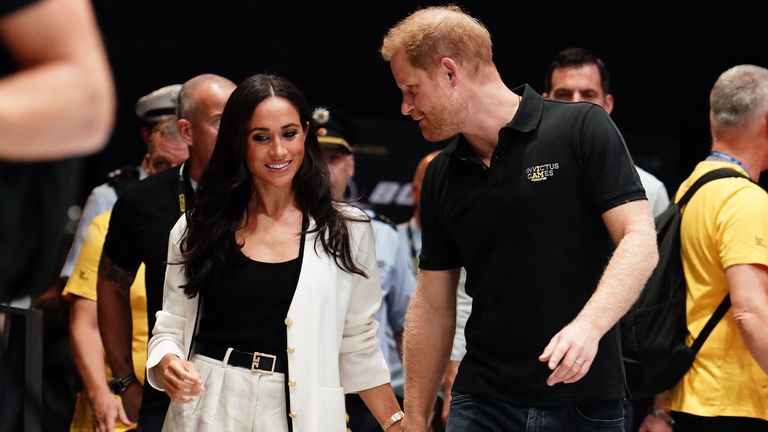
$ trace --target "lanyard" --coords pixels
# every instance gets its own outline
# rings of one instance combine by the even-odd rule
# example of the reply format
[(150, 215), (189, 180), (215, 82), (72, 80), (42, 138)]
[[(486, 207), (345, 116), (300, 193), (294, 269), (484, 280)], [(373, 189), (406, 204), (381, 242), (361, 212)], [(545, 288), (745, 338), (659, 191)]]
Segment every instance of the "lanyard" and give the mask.
[(178, 200), (179, 204), (180, 213), (184, 214), (186, 210), (186, 206), (185, 185), (183, 171), (184, 173), (185, 163), (183, 163), (179, 169), (177, 185)]
[(716, 158), (720, 159), (736, 164), (742, 168), (747, 174), (747, 175), (751, 177), (749, 171), (745, 165), (739, 160), (731, 155), (724, 152), (714, 150), (710, 152), (710, 156)]
[(409, 243), (411, 254), (415, 272), (418, 273), (419, 269), (419, 260), (418, 255), (416, 252), (414, 237), (413, 232), (411, 226), (411, 220), (409, 220), (406, 225), (407, 229)]

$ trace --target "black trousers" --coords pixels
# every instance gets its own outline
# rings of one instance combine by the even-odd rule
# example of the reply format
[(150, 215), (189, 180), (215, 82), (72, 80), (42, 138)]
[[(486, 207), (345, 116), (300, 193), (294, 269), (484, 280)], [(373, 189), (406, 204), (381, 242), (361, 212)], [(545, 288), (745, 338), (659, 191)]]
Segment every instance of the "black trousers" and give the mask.
[(145, 380), (145, 384), (143, 388), (143, 392), (142, 401), (139, 413), (137, 432), (161, 432), (166, 413), (170, 404), (170, 400), (166, 393), (156, 390)]

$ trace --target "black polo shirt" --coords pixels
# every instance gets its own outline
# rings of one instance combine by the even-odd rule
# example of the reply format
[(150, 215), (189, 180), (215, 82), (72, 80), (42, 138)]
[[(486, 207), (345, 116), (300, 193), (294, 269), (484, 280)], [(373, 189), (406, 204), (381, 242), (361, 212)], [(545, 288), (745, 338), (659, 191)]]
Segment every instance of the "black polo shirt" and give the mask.
[(608, 332), (600, 342), (598, 353), (588, 374), (580, 382), (547, 387), (545, 380), (551, 372), (538, 358), (551, 338), (576, 316), (593, 293), (615, 246), (600, 216), (609, 209), (630, 201), (645, 199), (645, 193), (621, 135), (604, 110), (593, 104), (545, 100), (527, 85), (514, 90), (523, 97), (514, 118), (499, 131), (499, 141), (487, 168), (476, 156), (462, 135), (433, 160), (426, 171), (421, 194), (422, 248), (419, 267), (428, 270), (445, 270), (463, 266), (467, 269), (466, 292), (473, 297), (473, 309), (465, 329), (467, 348), (454, 388), (458, 391), (498, 397), (520, 405), (542, 406), (624, 398), (624, 381), (617, 326)]

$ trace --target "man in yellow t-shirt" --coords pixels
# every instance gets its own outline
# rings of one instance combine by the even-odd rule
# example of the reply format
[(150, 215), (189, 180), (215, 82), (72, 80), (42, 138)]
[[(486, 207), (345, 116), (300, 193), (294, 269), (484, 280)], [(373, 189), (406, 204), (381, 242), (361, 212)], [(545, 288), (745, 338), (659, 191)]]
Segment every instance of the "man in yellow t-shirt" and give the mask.
[[(135, 428), (130, 423), (120, 398), (112, 393), (120, 393), (136, 385), (139, 389), (143, 384), (148, 338), (145, 279), (143, 265), (138, 269), (136, 278), (130, 289), (131, 316), (133, 323), (132, 346), (133, 373), (127, 377), (114, 378), (106, 363), (104, 350), (98, 327), (97, 312), (97, 284), (98, 268), (112, 211), (104, 211), (93, 218), (92, 222), (86, 227), (79, 254), (63, 294), (72, 304), (70, 312), (70, 332), (75, 363), (83, 382), (83, 389), (78, 396), (71, 426), (71, 431), (121, 431)], [(148, 176), (180, 165), (188, 156), (188, 147), (180, 137), (176, 118), (171, 118), (160, 121), (152, 130), (148, 139), (148, 151), (142, 164)], [(111, 182), (102, 186), (114, 188), (116, 195), (122, 189)]]
[[(726, 294), (730, 294), (732, 308), (717, 325), (697, 355), (692, 367), (670, 393), (667, 405), (676, 421), (674, 431), (768, 431), (768, 331), (768, 241), (768, 194), (757, 185), (744, 178), (727, 178), (708, 183), (697, 192), (683, 210), (681, 230), (681, 253), (687, 285), (687, 308), (688, 345), (700, 332)], [(713, 140), (711, 156), (698, 164), (689, 178), (682, 183), (676, 195), (678, 200), (698, 178), (710, 171), (725, 167), (732, 168), (757, 181), (762, 171), (768, 169), (768, 69), (741, 64), (720, 75), (710, 94), (710, 117)]]
[[(98, 411), (112, 414), (117, 413), (114, 431), (125, 431), (133, 428), (126, 416), (119, 396), (111, 393), (107, 383), (113, 376), (106, 362), (96, 319), (96, 301), (97, 297), (96, 284), (98, 265), (108, 227), (111, 212), (104, 212), (94, 218), (86, 231), (79, 257), (62, 294), (72, 302), (72, 315), (70, 329), (75, 360), (84, 384), (83, 390), (78, 394), (70, 431), (76, 432), (98, 430), (93, 407)], [(135, 377), (143, 384), (148, 339), (146, 299), (144, 283), (144, 268), (142, 264), (130, 291), (131, 314), (133, 322), (132, 355)]]

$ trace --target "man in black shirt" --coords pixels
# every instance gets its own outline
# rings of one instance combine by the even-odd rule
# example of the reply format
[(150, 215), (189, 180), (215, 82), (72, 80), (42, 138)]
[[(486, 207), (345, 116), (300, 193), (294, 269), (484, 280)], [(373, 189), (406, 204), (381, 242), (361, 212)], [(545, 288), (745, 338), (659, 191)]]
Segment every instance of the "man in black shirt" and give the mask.
[[(75, 203), (80, 179), (81, 161), (75, 157), (97, 152), (106, 144), (114, 120), (115, 104), (114, 86), (91, 3), (86, 0), (2, 0), (0, 4), (0, 195), (2, 202), (0, 213), (0, 304), (40, 293), (52, 286), (55, 281), (64, 242), (68, 208)], [(46, 396), (43, 405), (31, 403), (35, 411), (24, 419), (26, 426), (41, 426), (46, 430), (65, 424), (71, 399), (68, 394), (69, 347), (64, 340), (46, 332), (44, 369), (55, 369), (59, 379), (51, 380), (45, 375)], [(14, 339), (8, 333), (29, 329), (28, 325), (11, 328), (0, 315), (0, 430), (16, 430), (22, 427), (21, 415), (23, 398), (36, 396), (24, 389), (23, 361), (28, 361), (22, 349), (4, 352)], [(49, 313), (45, 311), (46, 328), (60, 316)], [(55, 301), (40, 304), (45, 307)]]
[(114, 376), (111, 388), (120, 394), (128, 417), (133, 421), (139, 416), (139, 429), (143, 431), (156, 431), (161, 429), (169, 401), (166, 395), (153, 389), (148, 385), (144, 387), (142, 399), (142, 386), (134, 379), (131, 352), (132, 328), (129, 296), (130, 288), (140, 263), (145, 263), (148, 325), (150, 333), (154, 325), (156, 312), (161, 309), (169, 236), (170, 231), (180, 216), (193, 205), (194, 190), (211, 156), (216, 139), (219, 121), (225, 104), (235, 85), (227, 79), (216, 75), (206, 74), (192, 78), (183, 85), (179, 93), (178, 122), (180, 134), (189, 147), (190, 157), (183, 165), (148, 178), (128, 188), (120, 197), (114, 206), (99, 268), (97, 291), (99, 327), (105, 350)]
[(428, 166), (421, 193), (422, 245), (419, 284), (407, 318), (405, 343), (406, 415), (403, 427), (410, 432), (426, 430), (428, 415), (449, 355), (455, 320), (455, 298), (460, 266), (467, 268), (466, 292), (473, 297), (473, 309), (466, 326), (467, 351), (455, 382), (448, 431), (597, 430), (623, 431), (624, 381), (616, 323), (634, 302), (657, 261), (655, 232), (646, 197), (621, 136), (605, 112), (593, 104), (546, 101), (526, 85), (513, 91), (506, 87), (493, 64), (490, 35), (483, 25), (454, 6), (425, 8), (414, 13), (389, 31), (380, 50), (403, 94), (401, 112), (417, 121), (425, 138), (433, 142), (459, 137)]
[(0, 2), (0, 192), (3, 202), (0, 221), (0, 302), (38, 293), (47, 288), (54, 282), (64, 236), (67, 209), (75, 202), (80, 170), (80, 160), (70, 158), (96, 152), (105, 146), (114, 118), (114, 88), (107, 60), (90, 2), (82, 0), (15, 0)]

